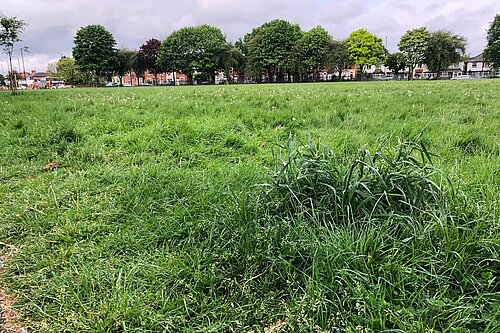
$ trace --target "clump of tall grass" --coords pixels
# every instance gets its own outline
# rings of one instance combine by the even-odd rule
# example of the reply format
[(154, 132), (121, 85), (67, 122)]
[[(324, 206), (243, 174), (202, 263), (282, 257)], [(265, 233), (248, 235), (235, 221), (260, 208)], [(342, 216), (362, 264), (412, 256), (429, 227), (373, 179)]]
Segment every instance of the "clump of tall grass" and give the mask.
[(280, 147), (279, 153), (274, 155), (276, 163), (274, 173), (269, 183), (264, 184), (268, 209), (279, 214), (301, 215), (334, 223), (340, 223), (357, 219), (376, 218), (397, 215), (417, 217), (423, 214), (430, 208), (447, 204), (441, 184), (443, 173), (432, 165), (432, 155), (421, 141), (401, 141), (395, 149), (380, 149), (373, 154), (368, 150), (361, 151), (355, 159), (350, 161), (338, 157), (325, 145), (316, 144), (311, 141), (306, 145), (299, 145), (295, 139), (290, 139), (287, 147)]

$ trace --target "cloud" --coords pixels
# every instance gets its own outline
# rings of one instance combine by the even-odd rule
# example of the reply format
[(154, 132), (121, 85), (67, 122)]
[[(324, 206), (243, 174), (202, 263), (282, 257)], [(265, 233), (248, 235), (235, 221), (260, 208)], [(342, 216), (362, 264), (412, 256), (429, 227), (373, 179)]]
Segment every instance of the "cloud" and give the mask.
[[(396, 51), (399, 39), (407, 30), (421, 26), (427, 26), (430, 30), (445, 29), (464, 35), (469, 43), (468, 53), (475, 55), (481, 52), (485, 44), (486, 29), (496, 13), (500, 13), (500, 3), (496, 0), (476, 0), (473, 4), (468, 0), (445, 0), (438, 2), (434, 0), (368, 0), (256, 0), (252, 1), (234, 0), (185, 0), (181, 1), (169, 0), (80, 0), (76, 1), (60, 0), (2, 0), (2, 10), (6, 16), (16, 16), (26, 21), (29, 25), (22, 37), (22, 45), (30, 46), (30, 53), (25, 60), (37, 70), (45, 70), (48, 61), (56, 59), (62, 54), (70, 56), (74, 37), (77, 29), (90, 24), (102, 24), (114, 35), (118, 46), (137, 49), (147, 40), (151, 38), (163, 39), (175, 30), (188, 25), (211, 24), (219, 27), (225, 32), (229, 40), (234, 41), (265, 22), (277, 18), (283, 18), (300, 25), (304, 31), (318, 25), (323, 25), (335, 39), (344, 39), (353, 31), (363, 27), (387, 41), (387, 46), (391, 52)], [(0, 61), (5, 61), (6, 56), (1, 54)]]

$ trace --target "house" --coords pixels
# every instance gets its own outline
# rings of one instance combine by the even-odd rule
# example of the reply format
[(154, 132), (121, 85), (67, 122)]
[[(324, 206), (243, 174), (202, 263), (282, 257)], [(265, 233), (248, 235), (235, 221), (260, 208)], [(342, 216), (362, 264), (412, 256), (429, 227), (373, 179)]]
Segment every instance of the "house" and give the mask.
[(33, 86), (30, 88), (41, 89), (46, 88), (49, 86), (49, 82), (47, 79), (47, 73), (43, 72), (34, 72), (33, 70), (31, 77), (33, 81)]
[[(134, 71), (125, 73), (123, 77), (123, 85), (126, 86), (151, 85), (157, 78), (157, 85), (166, 85), (173, 84), (174, 80), (173, 73), (160, 73), (155, 76), (152, 72), (146, 71), (140, 76), (138, 78)], [(183, 85), (188, 83), (188, 79), (187, 75), (177, 72), (175, 78), (176, 76), (175, 85)], [(119, 84), (119, 77), (114, 77), (112, 81)]]
[(486, 78), (490, 77), (490, 73), (491, 71), (488, 63), (485, 63), (483, 57), (483, 53), (480, 54), (468, 60), (465, 64), (465, 70), (468, 75), (473, 78)]
[(326, 81), (339, 80), (337, 79), (344, 80), (353, 80), (356, 76), (356, 65), (352, 65), (348, 68), (344, 69), (340, 75), (342, 77), (338, 78), (339, 72), (335, 71), (330, 72), (326, 69), (324, 69), (318, 73), (318, 79), (321, 81)]
[(453, 64), (452, 65), (448, 67), (448, 69), (442, 72), (440, 76), (443, 78), (448, 78), (450, 79), (460, 77), (463, 73), (465, 66), (464, 62), (461, 62)]

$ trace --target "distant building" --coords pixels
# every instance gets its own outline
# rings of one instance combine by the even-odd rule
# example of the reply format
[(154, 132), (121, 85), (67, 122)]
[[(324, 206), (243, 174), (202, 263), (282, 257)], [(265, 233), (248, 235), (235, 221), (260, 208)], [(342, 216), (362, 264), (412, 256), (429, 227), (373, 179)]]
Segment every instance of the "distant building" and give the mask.
[(483, 57), (483, 53), (480, 54), (468, 60), (465, 64), (466, 68), (465, 69), (466, 73), (473, 78), (486, 78), (490, 77), (491, 69), (488, 63), (485, 63)]
[[(157, 80), (157, 85), (169, 85), (174, 83), (174, 78), (173, 73), (160, 73), (155, 76), (152, 72), (146, 71), (138, 77), (135, 72), (131, 71), (126, 73), (123, 77), (123, 85), (128, 86), (151, 85)], [(188, 79), (187, 75), (180, 73), (176, 73), (175, 85), (184, 85), (188, 83)], [(119, 83), (119, 78), (115, 76), (113, 80), (115, 83)]]

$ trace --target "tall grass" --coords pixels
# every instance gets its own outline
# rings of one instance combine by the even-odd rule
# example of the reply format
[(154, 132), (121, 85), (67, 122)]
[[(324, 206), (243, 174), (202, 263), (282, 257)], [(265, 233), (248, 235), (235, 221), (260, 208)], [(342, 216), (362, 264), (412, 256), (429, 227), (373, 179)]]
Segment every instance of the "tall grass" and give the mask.
[(276, 155), (277, 165), (270, 182), (263, 185), (266, 190), (264, 203), (269, 214), (278, 216), (273, 223), (298, 224), (310, 243), (305, 249), (299, 245), (290, 259), (296, 273), (302, 276), (304, 288), (300, 301), (296, 301), (292, 314), (285, 322), (290, 331), (402, 331), (484, 331), (493, 332), (499, 328), (498, 314), (499, 283), (493, 275), (500, 268), (498, 243), (487, 240), (486, 229), (498, 233), (498, 223), (488, 214), (467, 211), (466, 205), (453, 203), (466, 198), (457, 199), (449, 180), (442, 172), (431, 165), (432, 155), (422, 142), (403, 141), (391, 150), (379, 149), (374, 155), (365, 149), (353, 160), (338, 157), (325, 145), (314, 144), (300, 145), (294, 140), (290, 140), (282, 155)]
[[(0, 285), (18, 300), (14, 306), (31, 332), (271, 332), (354, 332), (498, 332), (500, 295), (499, 273), (500, 157), (498, 126), (500, 119), (500, 81), (469, 80), (472, 82), (385, 82), (381, 83), (101, 89), (25, 92), (18, 96), (0, 95), (0, 241), (19, 248), (7, 261)], [(58, 162), (58, 168), (43, 170), (48, 162)], [(417, 144), (408, 139), (423, 131)], [(301, 145), (311, 137), (315, 143)]]
[(278, 210), (286, 213), (307, 215), (311, 217), (318, 216), (335, 224), (362, 218), (384, 218), (394, 214), (414, 217), (425, 213), (427, 208), (446, 204), (441, 187), (432, 178), (441, 173), (431, 165), (431, 156), (423, 142), (403, 142), (391, 152), (384, 153), (381, 149), (373, 154), (365, 149), (351, 163), (343, 163), (326, 145), (321, 146), (310, 141), (308, 145), (297, 146), (297, 140), (290, 140), (284, 156), (278, 163), (273, 181), (266, 185), (269, 204)]

